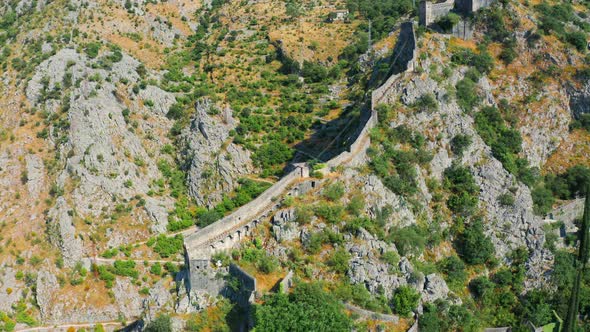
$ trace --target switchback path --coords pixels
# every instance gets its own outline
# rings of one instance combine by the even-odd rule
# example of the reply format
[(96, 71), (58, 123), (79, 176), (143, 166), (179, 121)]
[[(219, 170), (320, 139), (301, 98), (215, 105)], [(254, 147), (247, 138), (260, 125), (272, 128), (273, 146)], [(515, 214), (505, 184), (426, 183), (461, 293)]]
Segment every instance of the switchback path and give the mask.
[(116, 261), (132, 261), (138, 264), (142, 264), (145, 262), (152, 264), (155, 263), (159, 263), (163, 264), (170, 263), (174, 264), (179, 265), (183, 264), (185, 262), (182, 260), (167, 260), (161, 259), (163, 260), (145, 259), (127, 259), (121, 258), (123, 259), (113, 258), (105, 258), (94, 256), (96, 257), (89, 257), (90, 260), (98, 264), (110, 264), (115, 262)]
[(46, 331), (51, 331), (62, 330), (64, 331), (72, 327), (76, 329), (81, 328), (85, 328), (94, 327), (98, 325), (102, 325), (104, 327), (110, 326), (114, 326), (123, 327), (122, 323), (119, 321), (106, 321), (104, 322), (83, 323), (63, 324), (59, 325), (43, 326), (33, 327), (21, 329), (15, 329), (15, 332), (23, 332)]

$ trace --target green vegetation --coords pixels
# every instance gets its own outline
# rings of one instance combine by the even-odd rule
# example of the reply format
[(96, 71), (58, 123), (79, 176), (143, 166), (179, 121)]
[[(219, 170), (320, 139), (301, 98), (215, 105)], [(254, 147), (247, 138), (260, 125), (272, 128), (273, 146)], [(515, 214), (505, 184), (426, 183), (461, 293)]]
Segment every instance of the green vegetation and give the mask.
[(467, 278), (467, 274), (465, 270), (465, 265), (459, 257), (455, 256), (450, 256), (438, 262), (439, 270), (445, 274), (445, 278), (450, 287), (458, 289), (462, 289)]
[(439, 18), (436, 22), (436, 23), (443, 31), (444, 32), (448, 33), (452, 31), (453, 27), (458, 24), (460, 20), (460, 16), (455, 13), (451, 12), (446, 15)]
[(570, 126), (571, 129), (576, 129), (581, 128), (589, 132), (590, 132), (590, 114), (580, 114), (577, 119), (573, 120)]
[(159, 257), (165, 258), (172, 257), (181, 252), (183, 248), (183, 236), (180, 234), (176, 235), (173, 237), (168, 237), (164, 234), (160, 234), (156, 239), (155, 246), (154, 244), (153, 250), (161, 256)]
[(432, 93), (428, 93), (430, 94), (425, 94), (418, 98), (411, 106), (413, 108), (419, 111), (421, 111), (431, 113), (438, 111), (438, 103), (435, 97)]
[(279, 266), (279, 263), (276, 257), (271, 255), (265, 250), (263, 249), (260, 241), (256, 240), (249, 245), (244, 247), (239, 253), (240, 257), (244, 262), (252, 264), (258, 271), (264, 274), (269, 274), (277, 270)]
[(590, 29), (590, 25), (576, 15), (572, 4), (568, 3), (559, 3), (551, 5), (545, 1), (534, 7), (539, 14), (541, 23), (540, 26), (540, 31), (545, 34), (554, 34), (561, 40), (572, 45), (581, 52), (586, 52), (587, 48), (587, 41), (586, 32)]
[(406, 0), (347, 0), (347, 6), (350, 12), (353, 13), (357, 12), (367, 20), (371, 20), (374, 38), (379, 39), (390, 33), (400, 18), (408, 14), (410, 14), (415, 10), (412, 1)]
[[(386, 124), (386, 119), (383, 119), (377, 130), (371, 133), (371, 139), (377, 143), (376, 147), (371, 147), (368, 152), (371, 159), (369, 164), (371, 168), (382, 180), (385, 186), (395, 193), (406, 197), (410, 197), (417, 193), (417, 183), (416, 164), (424, 165), (432, 159), (432, 154), (425, 150), (425, 138), (419, 133), (414, 132), (405, 126), (402, 125), (395, 128), (389, 128)], [(409, 146), (409, 150), (400, 150), (395, 145), (399, 143), (405, 144)], [(381, 110), (384, 114), (378, 115), (386, 117), (387, 110)]]
[(462, 134), (457, 134), (457, 135), (453, 137), (450, 143), (451, 145), (451, 151), (456, 155), (459, 157), (463, 157), (463, 153), (471, 144), (472, 140), (470, 136)]
[(262, 331), (347, 331), (351, 329), (351, 321), (344, 312), (343, 305), (328, 293), (323, 290), (319, 284), (307, 284), (301, 283), (296, 286), (291, 294), (285, 294), (279, 293), (265, 296), (264, 304), (255, 306), (255, 329)]
[(491, 240), (483, 232), (483, 223), (479, 220), (475, 220), (465, 226), (465, 228), (463, 232), (459, 234), (454, 244), (457, 251), (462, 259), (468, 264), (472, 265), (488, 263), (493, 258), (495, 250)]
[(171, 332), (173, 331), (172, 327), (172, 323), (170, 317), (167, 315), (159, 315), (145, 327), (144, 331), (149, 332)]
[(452, 331), (459, 331), (472, 332), (479, 331), (482, 326), (478, 319), (467, 306), (463, 305), (449, 304), (446, 302), (438, 300), (433, 303), (427, 303), (424, 307), (424, 311), (419, 320), (419, 330), (425, 332)]
[(468, 168), (455, 164), (454, 164), (444, 171), (444, 185), (451, 193), (447, 201), (447, 205), (450, 210), (456, 214), (464, 216), (474, 214), (476, 207), (477, 209), (479, 188), (476, 183), (471, 172)]
[(400, 286), (395, 290), (392, 301), (393, 306), (395, 313), (405, 317), (409, 317), (412, 312), (418, 305), (420, 298), (420, 294), (413, 288), (409, 286)]
[(522, 181), (530, 185), (535, 181), (530, 178), (527, 159), (517, 157), (522, 149), (522, 139), (518, 130), (507, 127), (499, 110), (493, 107), (485, 107), (475, 115), (475, 122), (478, 133), (482, 138), (492, 149), (493, 156), (501, 162), (506, 170), (516, 175)]

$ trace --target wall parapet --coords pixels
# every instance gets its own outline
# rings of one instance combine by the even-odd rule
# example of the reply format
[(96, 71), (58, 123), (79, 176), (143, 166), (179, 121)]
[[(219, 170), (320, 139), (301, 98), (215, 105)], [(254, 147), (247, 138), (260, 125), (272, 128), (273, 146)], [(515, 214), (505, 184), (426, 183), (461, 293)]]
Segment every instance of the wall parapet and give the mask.
[(204, 258), (209, 257), (211, 253), (200, 249), (207, 246), (212, 241), (228, 235), (233, 231), (240, 228), (259, 215), (274, 202), (275, 198), (281, 194), (296, 180), (301, 178), (305, 178), (309, 176), (309, 167), (304, 164), (295, 164), (293, 170), (291, 171), (268, 189), (253, 200), (239, 208), (234, 212), (218, 221), (203, 228), (185, 238), (185, 248), (191, 259)]

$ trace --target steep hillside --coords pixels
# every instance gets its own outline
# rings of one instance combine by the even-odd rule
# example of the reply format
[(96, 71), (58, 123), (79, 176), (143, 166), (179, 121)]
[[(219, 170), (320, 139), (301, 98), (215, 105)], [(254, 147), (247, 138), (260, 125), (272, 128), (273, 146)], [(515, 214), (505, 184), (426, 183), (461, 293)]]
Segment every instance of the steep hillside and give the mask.
[[(500, 1), (470, 14), (456, 9), (427, 27), (417, 25), (419, 5), (405, 0), (186, 1), (182, 0), (10, 0), (0, 6), (0, 332), (29, 328), (110, 330), (129, 325), (150, 331), (183, 330), (281, 330), (296, 321), (303, 330), (405, 331), (414, 325), (425, 331), (473, 331), (509, 325), (517, 331), (550, 323), (567, 316), (569, 297), (575, 290), (576, 232), (590, 175), (590, 77), (588, 49), (589, 8), (587, 3)], [(186, 238), (255, 201), (292, 169), (293, 162), (309, 171), (267, 201), (256, 221), (238, 220), (244, 228), (230, 230), (220, 239), (229, 250), (215, 250), (195, 277), (195, 264), (185, 252)], [(587, 327), (587, 277), (580, 285), (579, 326)], [(466, 40), (457, 37), (457, 26), (469, 27), (472, 37)]]

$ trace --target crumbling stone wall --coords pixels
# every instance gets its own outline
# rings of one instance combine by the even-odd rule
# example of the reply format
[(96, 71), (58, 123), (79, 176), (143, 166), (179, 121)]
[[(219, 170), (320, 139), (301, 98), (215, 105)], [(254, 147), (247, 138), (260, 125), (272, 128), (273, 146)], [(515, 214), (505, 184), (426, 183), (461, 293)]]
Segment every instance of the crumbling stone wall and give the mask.
[(420, 2), (419, 9), (419, 23), (424, 26), (428, 26), (436, 21), (437, 19), (446, 15), (455, 7), (455, 0), (446, 0), (448, 1), (438, 3), (434, 3), (430, 1), (424, 1)]
[(482, 8), (490, 6), (494, 0), (448, 0), (444, 2), (434, 3), (430, 1), (421, 1), (419, 7), (419, 23), (424, 26), (428, 26), (435, 22), (437, 19), (446, 15), (452, 10), (456, 8), (460, 12), (467, 14), (473, 13)]
[[(413, 71), (417, 65), (417, 42), (414, 24), (410, 22), (402, 23), (400, 34), (396, 43), (395, 49), (402, 48), (406, 49), (402, 51), (398, 51), (400, 55), (397, 62), (401, 65), (401, 72), (396, 73), (388, 78), (388, 80), (383, 85), (372, 92), (372, 108), (375, 109), (378, 105), (387, 101), (385, 99), (389, 92), (402, 74), (406, 72)], [(394, 57), (396, 53), (394, 50)]]

